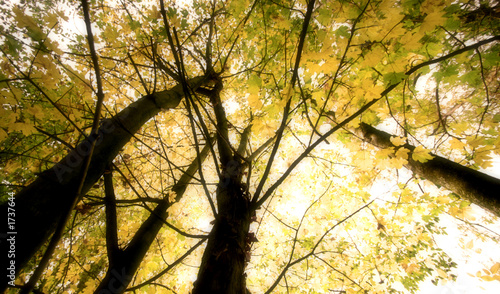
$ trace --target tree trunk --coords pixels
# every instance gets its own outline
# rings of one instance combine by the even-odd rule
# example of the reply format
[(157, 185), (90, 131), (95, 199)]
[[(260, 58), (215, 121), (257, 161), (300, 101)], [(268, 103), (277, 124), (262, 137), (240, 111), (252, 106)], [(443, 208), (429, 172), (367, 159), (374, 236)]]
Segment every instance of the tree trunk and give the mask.
[(246, 294), (246, 280), (245, 269), (250, 257), (250, 242), (254, 241), (249, 234), (249, 229), (252, 215), (255, 210), (250, 208), (250, 199), (242, 185), (238, 175), (241, 170), (241, 165), (235, 161), (230, 161), (230, 166), (224, 168), (217, 191), (217, 202), (218, 214), (213, 228), (209, 236), (208, 243), (203, 255), (197, 281), (195, 282), (192, 294), (212, 293), (225, 294)]
[[(461, 197), (493, 213), (500, 217), (500, 179), (498, 179), (434, 154), (434, 158), (424, 163), (414, 160), (409, 155), (408, 162), (405, 166), (419, 176), (424, 178), (436, 184), (444, 187), (457, 194)], [(391, 135), (362, 122), (355, 132), (365, 141), (380, 148), (384, 148), (395, 147), (390, 140)], [(406, 144), (402, 147), (409, 149), (412, 153), (416, 147)]]
[(148, 218), (141, 226), (127, 246), (126, 250), (119, 250), (113, 254), (114, 258), (110, 258), (110, 264), (107, 273), (94, 293), (98, 294), (111, 293), (116, 294), (123, 293), (131, 281), (150, 246), (163, 224), (167, 216), (167, 209), (170, 205), (167, 198), (156, 207)]
[(250, 197), (247, 193), (246, 186), (242, 184), (242, 179), (244, 164), (243, 158), (248, 140), (249, 127), (244, 131), (238, 148), (239, 152), (231, 146), (228, 134), (228, 124), (226, 114), (220, 99), (220, 93), (223, 87), (221, 79), (217, 76), (215, 85), (209, 96), (213, 107), (217, 123), (217, 141), (220, 163), (222, 167), (216, 192), (217, 208), (217, 215), (204, 252), (198, 274), (197, 280), (194, 284), (192, 294), (211, 293), (224, 294), (246, 294), (246, 280), (245, 269), (250, 257), (250, 242), (254, 241), (249, 235), (250, 222), (256, 209), (250, 207)]
[[(111, 119), (103, 120), (97, 138), (88, 138), (82, 142), (55, 166), (39, 175), (36, 180), (19, 192), (15, 197), (16, 222), (15, 227), (15, 275), (20, 271), (47, 240), (62, 217), (67, 212), (77, 196), (76, 190), (81, 180), (81, 173), (85, 158), (89, 153), (90, 140), (96, 140), (95, 147), (81, 194), (84, 195), (101, 176), (106, 168), (116, 156), (124, 145), (131, 139), (132, 135), (138, 131), (141, 126), (163, 109), (175, 108), (180, 102), (184, 95), (181, 84), (171, 89), (145, 96), (130, 105)], [(190, 80), (191, 88), (196, 89), (207, 81), (205, 77), (198, 77)], [(7, 283), (7, 274), (1, 274), (0, 281), (0, 292), (2, 292)], [(7, 244), (2, 241), (1, 252), (8, 252)], [(1, 212), (7, 211), (7, 203), (3, 203), (0, 207)], [(4, 222), (4, 230), (9, 231), (6, 226), (8, 222)]]

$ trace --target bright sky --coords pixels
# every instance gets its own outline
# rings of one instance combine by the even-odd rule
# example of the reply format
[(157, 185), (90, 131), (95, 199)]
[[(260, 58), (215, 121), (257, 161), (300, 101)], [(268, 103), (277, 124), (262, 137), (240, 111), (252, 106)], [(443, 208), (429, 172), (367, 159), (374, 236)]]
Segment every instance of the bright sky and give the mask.
[[(458, 265), (456, 272), (458, 274), (456, 282), (449, 282), (448, 284), (437, 287), (433, 285), (429, 282), (422, 285), (420, 293), (433, 293), (437, 294), (452, 293), (497, 293), (500, 286), (500, 282), (496, 281), (486, 282), (474, 276), (485, 267), (489, 268), (495, 263), (500, 261), (500, 252), (498, 244), (491, 241), (486, 242), (482, 242), (473, 236), (465, 235), (458, 229), (454, 220), (443, 215), (441, 223), (447, 227), (448, 236), (436, 236), (436, 242)], [(500, 232), (500, 222), (496, 222), (496, 224), (487, 226), (497, 232)], [(465, 251), (463, 247), (472, 240), (474, 251), (470, 250)], [(473, 205), (475, 214), (479, 216), (485, 212), (477, 206)]]
[[(477, 272), (490, 267), (497, 262), (500, 262), (500, 249), (499, 244), (492, 241), (482, 242), (472, 235), (464, 233), (458, 226), (460, 222), (448, 215), (441, 215), (439, 225), (447, 228), (448, 235), (438, 235), (434, 236), (437, 245), (449, 255), (457, 265), (454, 273), (457, 277), (455, 282), (448, 282), (444, 284), (435, 285), (429, 280), (422, 284), (418, 293), (434, 294), (483, 293), (499, 293), (500, 281), (485, 281), (475, 276)], [(371, 191), (373, 197), (378, 197), (383, 198), (384, 193), (390, 193), (390, 184), (385, 181), (382, 182), (375, 183)], [(480, 171), (495, 177), (500, 178), (500, 157), (493, 158), (493, 166), (486, 170), (483, 169)], [(472, 205), (474, 214), (478, 219), (488, 213), (477, 205)], [(500, 241), (500, 220), (497, 220), (494, 224), (486, 225), (487, 228), (497, 233)], [(427, 87), (432, 87), (423, 75), (419, 80), (417, 87), (420, 91)], [(390, 133), (394, 133), (394, 126), (386, 125), (377, 127)], [(409, 171), (403, 169), (399, 171), (399, 174), (407, 178), (411, 177)], [(472, 240), (473, 250), (463, 248)], [(427, 77), (432, 76), (432, 72), (426, 75)]]
[[(489, 268), (497, 262), (500, 262), (500, 249), (498, 244), (492, 241), (482, 242), (473, 235), (465, 233), (458, 228), (458, 221), (447, 215), (441, 215), (439, 225), (447, 228), (448, 235), (434, 235), (435, 243), (448, 254), (458, 266), (453, 273), (458, 276), (455, 282), (448, 282), (444, 284), (435, 285), (429, 280), (422, 284), (418, 293), (436, 294), (481, 293), (497, 293), (500, 286), (500, 281), (495, 281), (487, 282), (475, 277), (476, 273), (484, 268)], [(389, 193), (387, 182), (375, 184), (371, 192), (373, 196), (383, 198), (384, 193)], [(480, 207), (473, 205), (473, 215), (478, 218), (486, 212)], [(500, 220), (486, 227), (496, 232), (500, 233)], [(472, 250), (464, 248), (472, 240), (473, 245)], [(403, 170), (398, 172), (402, 174)]]

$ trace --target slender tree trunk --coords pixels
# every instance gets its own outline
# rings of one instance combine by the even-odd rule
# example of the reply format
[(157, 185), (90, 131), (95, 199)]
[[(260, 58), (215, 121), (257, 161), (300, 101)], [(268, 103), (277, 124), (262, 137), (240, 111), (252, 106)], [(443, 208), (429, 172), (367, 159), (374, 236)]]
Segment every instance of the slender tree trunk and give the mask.
[[(442, 186), (457, 194), (461, 197), (489, 211), (500, 217), (500, 179), (490, 176), (437, 155), (433, 154), (434, 158), (424, 163), (413, 160), (410, 153), (408, 162), (405, 166), (419, 176), (431, 181), (435, 184)], [(355, 132), (365, 141), (380, 148), (384, 148), (395, 147), (390, 141), (391, 135), (362, 122)], [(416, 147), (406, 144), (402, 147), (409, 149), (412, 153)]]
[(156, 207), (148, 218), (141, 226), (132, 239), (125, 250), (118, 250), (113, 253), (113, 258), (110, 258), (110, 264), (107, 273), (94, 293), (98, 294), (111, 293), (116, 294), (124, 292), (131, 281), (150, 246), (163, 224), (167, 216), (167, 209), (170, 205), (167, 198)]
[[(182, 197), (188, 184), (196, 172), (199, 168), (199, 162), (203, 163), (209, 152), (211, 142), (207, 142), (207, 145), (200, 151), (200, 161), (196, 157), (186, 171), (178, 181), (172, 188), (172, 192), (176, 195), (174, 202), (170, 203), (168, 196), (160, 203), (156, 207), (145, 222), (143, 223), (125, 249), (118, 248), (118, 244), (116, 236), (116, 214), (113, 210), (113, 207), (109, 207), (112, 213), (108, 213), (108, 206), (106, 211), (107, 217), (107, 235), (108, 249), (109, 266), (106, 275), (94, 293), (99, 294), (110, 293), (117, 294), (124, 293), (127, 287), (138, 269), (148, 250), (164, 223), (167, 216), (167, 209), (174, 203), (179, 201)], [(107, 199), (109, 194), (114, 194), (112, 190), (106, 195)], [(113, 184), (112, 183), (104, 183), (108, 186)], [(106, 205), (112, 205), (115, 203), (109, 203)], [(113, 195), (109, 198), (115, 198)]]
[[(18, 193), (15, 197), (16, 220), (15, 227), (16, 234), (15, 253), (15, 275), (20, 271), (47, 240), (65, 212), (69, 210), (76, 196), (76, 190), (81, 180), (81, 172), (85, 157), (89, 154), (89, 148), (91, 140), (96, 140), (95, 147), (88, 171), (81, 194), (84, 195), (101, 176), (106, 168), (116, 156), (121, 149), (141, 127), (145, 123), (163, 109), (176, 108), (184, 96), (181, 85), (177, 85), (171, 89), (145, 96), (130, 105), (111, 119), (103, 120), (97, 138), (88, 138), (82, 142), (55, 166), (39, 175), (36, 180)], [(196, 89), (207, 81), (205, 77), (198, 77), (190, 80), (191, 88)], [(0, 279), (0, 293), (7, 285), (7, 276), (3, 269)], [(8, 252), (8, 244), (2, 240), (1, 252)], [(7, 203), (3, 203), (0, 207), (0, 211), (7, 212)], [(8, 222), (4, 222), (4, 230), (8, 231), (6, 227)]]

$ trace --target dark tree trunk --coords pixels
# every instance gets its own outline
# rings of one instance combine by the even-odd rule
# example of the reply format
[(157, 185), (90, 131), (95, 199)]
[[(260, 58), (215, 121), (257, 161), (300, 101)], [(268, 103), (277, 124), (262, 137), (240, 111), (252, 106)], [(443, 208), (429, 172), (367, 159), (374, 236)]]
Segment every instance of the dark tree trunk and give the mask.
[[(434, 158), (424, 163), (413, 160), (410, 153), (408, 160), (408, 164), (404, 165), (417, 175), (430, 181), (437, 185), (442, 186), (457, 194), (461, 197), (489, 211), (500, 217), (500, 179), (485, 174), (434, 154)], [(371, 144), (380, 148), (385, 148), (394, 147), (390, 141), (391, 134), (379, 130), (362, 122), (356, 132), (363, 140)], [(412, 153), (416, 147), (406, 144), (402, 147), (409, 149)]]
[(118, 294), (124, 292), (131, 281), (150, 246), (163, 224), (167, 216), (167, 209), (170, 205), (167, 198), (156, 207), (148, 218), (141, 226), (129, 243), (126, 249), (116, 251), (110, 259), (110, 264), (107, 273), (95, 292), (96, 294), (103, 293), (109, 293)]
[(217, 207), (217, 215), (204, 252), (198, 274), (197, 280), (194, 284), (192, 294), (199, 294), (203, 293), (212, 294), (246, 294), (246, 280), (245, 269), (250, 257), (250, 242), (254, 241), (249, 234), (250, 222), (256, 209), (250, 207), (250, 198), (245, 187), (242, 183), (245, 150), (248, 140), (249, 126), (244, 132), (240, 140), (240, 144), (237, 151), (232, 147), (228, 135), (228, 126), (226, 114), (221, 102), (220, 95), (222, 88), (222, 83), (219, 79), (210, 96), (217, 122), (217, 141), (220, 164), (222, 168), (216, 193)]
[[(132, 135), (138, 131), (141, 126), (163, 109), (175, 108), (181, 101), (184, 94), (181, 86), (178, 85), (171, 89), (149, 95), (141, 98), (127, 107), (111, 119), (104, 120), (99, 129), (97, 138), (90, 138), (83, 141), (55, 166), (39, 175), (36, 180), (18, 193), (15, 197), (16, 220), (15, 227), (16, 234), (15, 253), (15, 270), (16, 276), (27, 263), (52, 234), (57, 224), (68, 211), (77, 196), (76, 190), (81, 180), (81, 173), (85, 158), (89, 153), (90, 140), (96, 140), (95, 147), (81, 195), (85, 194), (101, 176), (106, 168), (116, 156), (122, 147), (131, 139)], [(206, 80), (203, 76), (191, 80), (190, 84), (193, 89), (199, 88)], [(3, 268), (0, 280), (0, 293), (7, 285), (7, 276)], [(2, 240), (1, 252), (8, 252), (7, 243)], [(3, 203), (0, 207), (1, 212), (7, 212), (7, 203)], [(9, 231), (6, 227), (7, 222), (4, 222), (3, 231)]]
[(246, 278), (245, 271), (246, 265), (250, 257), (250, 244), (253, 240), (249, 235), (249, 229), (252, 215), (255, 210), (251, 209), (249, 198), (236, 174), (240, 172), (240, 164), (235, 161), (230, 161), (230, 166), (224, 169), (217, 191), (217, 207), (219, 212), (212, 230), (209, 236), (208, 242), (201, 263), (197, 281), (195, 282), (192, 294), (210, 293), (227, 294), (242, 294), (246, 293)]

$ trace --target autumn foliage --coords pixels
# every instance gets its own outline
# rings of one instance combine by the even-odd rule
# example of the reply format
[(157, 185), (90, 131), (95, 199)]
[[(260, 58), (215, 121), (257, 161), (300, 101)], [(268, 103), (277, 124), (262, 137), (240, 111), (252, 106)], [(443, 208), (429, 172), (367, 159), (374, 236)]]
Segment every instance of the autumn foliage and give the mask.
[[(474, 251), (474, 239), (498, 243), (498, 233), (486, 228), (500, 216), (500, 179), (485, 174), (495, 171), (500, 153), (500, 99), (499, 95), (500, 7), (495, 1), (401, 0), (301, 0), (297, 1), (247, 0), (178, 1), (44, 0), (0, 4), (0, 200), (3, 219), (0, 254), (16, 264), (12, 274), (2, 271), (0, 289), (15, 293), (124, 293), (351, 293), (416, 293), (422, 282), (431, 280), (436, 285), (456, 278), (456, 263), (438, 245), (434, 237), (448, 233), (445, 224), (456, 226), (470, 238), (462, 243), (463, 250)], [(500, 281), (500, 263), (491, 261), (482, 272), (472, 274), (485, 281)], [(7, 238), (15, 233), (14, 250)]]

